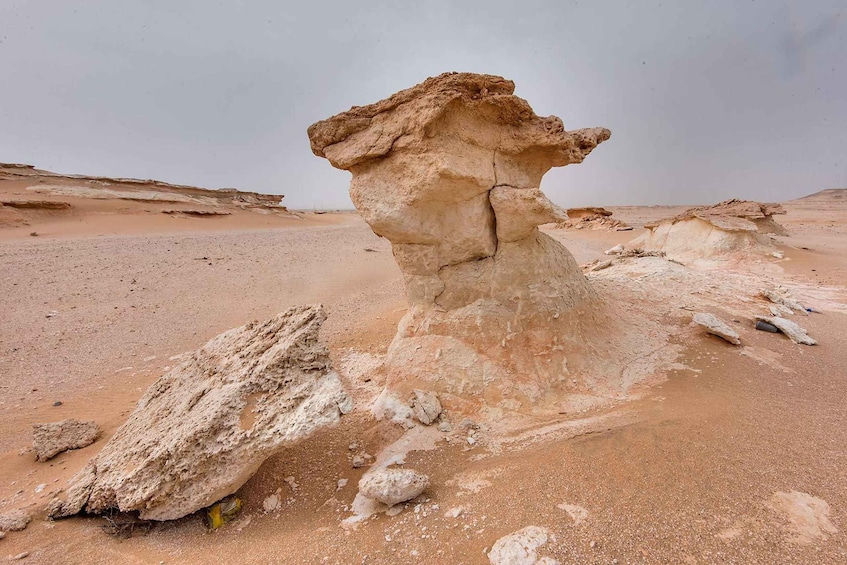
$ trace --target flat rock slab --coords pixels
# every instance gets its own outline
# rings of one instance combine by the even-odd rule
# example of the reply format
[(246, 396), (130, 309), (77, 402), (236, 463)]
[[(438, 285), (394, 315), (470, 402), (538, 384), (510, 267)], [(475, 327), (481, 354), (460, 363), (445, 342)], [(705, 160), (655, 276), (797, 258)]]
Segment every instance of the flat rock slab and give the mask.
[(698, 325), (704, 327), (707, 333), (717, 336), (732, 344), (737, 345), (741, 344), (739, 334), (724, 322), (712, 314), (706, 313), (695, 313), (693, 317), (693, 322)]
[(217, 336), (153, 384), (139, 402), (130, 417), (96, 457), (70, 481), (65, 500), (53, 499), (47, 510), (52, 518), (66, 517), (83, 511), (97, 514), (114, 509), (126, 512), (138, 511), (141, 519), (162, 520), (178, 519), (214, 503), (239, 489), (267, 458), (289, 445), (302, 441), (319, 428), (338, 423), (340, 414), (351, 411), (352, 401), (342, 388), (338, 375), (331, 371), (327, 348), (318, 343), (318, 331), (327, 317), (320, 305), (294, 307), (264, 323), (253, 322)]
[(95, 442), (100, 432), (99, 426), (93, 421), (82, 421), (74, 419), (68, 419), (57, 422), (33, 424), (33, 448), (36, 454), (36, 461), (46, 461), (58, 454), (67, 450), (83, 448)]
[(794, 322), (781, 317), (756, 316), (756, 319), (769, 323), (777, 328), (793, 342), (797, 344), (812, 345), (817, 345), (817, 341), (809, 336), (806, 330)]

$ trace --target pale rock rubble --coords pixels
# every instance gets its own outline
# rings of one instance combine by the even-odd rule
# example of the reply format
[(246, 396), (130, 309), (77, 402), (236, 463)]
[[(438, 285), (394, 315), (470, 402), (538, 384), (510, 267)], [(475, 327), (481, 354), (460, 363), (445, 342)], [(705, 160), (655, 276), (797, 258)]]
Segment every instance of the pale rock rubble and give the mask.
[(64, 451), (83, 448), (93, 443), (100, 433), (100, 427), (93, 421), (82, 421), (74, 419), (68, 419), (57, 422), (33, 424), (33, 448), (35, 452), (37, 461), (46, 461)]
[(287, 446), (302, 441), (319, 428), (338, 423), (340, 414), (350, 412), (353, 404), (330, 365), (327, 349), (318, 342), (318, 331), (327, 317), (320, 305), (294, 307), (264, 323), (253, 322), (217, 336), (151, 385), (127, 421), (84, 469), (72, 479), (63, 500), (53, 499), (47, 511), (52, 518), (65, 517), (81, 512), (100, 513), (113, 509), (138, 512), (142, 519), (162, 520), (177, 519), (214, 503), (240, 488), (267, 458)]
[(390, 239), (396, 261), (403, 273), (410, 309), (400, 324), (386, 358), (387, 386), (398, 398), (406, 398), (414, 389), (433, 390), (448, 409), (465, 402), (470, 410), (492, 405), (515, 410), (528, 407), (551, 388), (567, 380), (569, 348), (582, 345), (585, 313), (596, 309), (596, 295), (566, 248), (536, 228), (541, 224), (565, 220), (564, 212), (549, 201), (539, 189), (541, 178), (551, 167), (581, 162), (597, 145), (611, 136), (603, 127), (566, 131), (559, 117), (537, 117), (526, 101), (514, 95), (514, 83), (497, 76), (447, 72), (369, 106), (357, 107), (311, 126), (308, 131), (313, 153), (352, 173), (350, 193), (354, 205), (376, 234)]
[(705, 328), (706, 332), (717, 336), (732, 344), (737, 345), (741, 343), (738, 333), (721, 320), (712, 314), (699, 312), (694, 314), (693, 319), (694, 323)]
[(548, 543), (548, 538), (552, 537), (550, 531), (536, 526), (528, 526), (518, 531), (498, 539), (487, 554), (491, 565), (558, 565), (558, 561), (549, 557), (538, 556), (538, 550)]
[(388, 506), (391, 506), (416, 498), (430, 485), (428, 476), (417, 472), (411, 469), (380, 468), (365, 475), (359, 482), (359, 493), (369, 499), (377, 501)]

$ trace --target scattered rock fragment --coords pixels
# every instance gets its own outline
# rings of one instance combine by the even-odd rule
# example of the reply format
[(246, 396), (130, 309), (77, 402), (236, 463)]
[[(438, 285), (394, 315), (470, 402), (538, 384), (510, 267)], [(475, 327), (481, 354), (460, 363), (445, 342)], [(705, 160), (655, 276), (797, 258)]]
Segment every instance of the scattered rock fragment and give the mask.
[(783, 317), (794, 314), (794, 311), (787, 307), (781, 304), (772, 304), (767, 307), (771, 314), (778, 317)]
[(413, 392), (411, 403), (412, 412), (415, 418), (425, 425), (431, 425), (438, 418), (442, 411), (442, 406), (435, 392), (416, 389)]
[(757, 320), (763, 321), (776, 327), (792, 341), (797, 344), (812, 345), (816, 345), (817, 341), (812, 338), (807, 334), (806, 330), (794, 322), (780, 317), (755, 316)]
[(766, 289), (761, 291), (761, 295), (775, 304), (783, 306), (806, 315), (808, 314), (808, 310), (803, 304), (796, 300), (777, 290)]
[(549, 557), (539, 557), (538, 550), (548, 543), (548, 538), (553, 537), (549, 530), (535, 526), (529, 526), (501, 538), (495, 542), (488, 554), (489, 561), (493, 565), (558, 565), (558, 561)]
[(29, 556), (29, 552), (28, 551), (24, 551), (9, 558), (10, 561), (16, 561), (24, 559), (28, 557)]
[(594, 263), (589, 265), (586, 272), (594, 272), (602, 270), (608, 268), (612, 265), (613, 261), (611, 260), (607, 260), (603, 261), (598, 261)]
[(11, 531), (20, 531), (25, 529), (31, 520), (31, 515), (25, 511), (18, 509), (0, 513), (0, 531), (6, 532)]
[(622, 253), (625, 249), (624, 245), (620, 244), (619, 244), (605, 251), (604, 252), (605, 255), (618, 255)]
[(67, 450), (83, 448), (95, 442), (100, 433), (100, 427), (93, 421), (82, 421), (74, 419), (68, 419), (57, 422), (33, 424), (33, 448), (36, 454), (36, 461), (46, 461), (58, 454)]
[(125, 512), (137, 511), (143, 520), (173, 520), (213, 504), (239, 489), (267, 458), (287, 446), (302, 441), (319, 428), (338, 423), (343, 406), (349, 401), (337, 374), (331, 371), (327, 348), (318, 342), (318, 331), (327, 317), (320, 305), (293, 307), (264, 323), (253, 322), (217, 336), (154, 383), (144, 395), (129, 418), (85, 468), (72, 479), (63, 500), (54, 499), (48, 507), (49, 517), (60, 518), (84, 512), (99, 514), (114, 508)]
[(411, 469), (382, 468), (368, 473), (359, 481), (359, 491), (363, 496), (390, 506), (413, 499), (422, 493), (430, 485), (428, 476), (417, 472)]
[(693, 322), (698, 325), (704, 327), (707, 333), (717, 336), (732, 344), (737, 345), (741, 343), (738, 333), (721, 320), (712, 314), (699, 312), (694, 314), (693, 318)]
[(278, 510), (281, 506), (281, 488), (277, 488), (275, 492), (263, 500), (263, 508), (265, 513), (269, 513)]

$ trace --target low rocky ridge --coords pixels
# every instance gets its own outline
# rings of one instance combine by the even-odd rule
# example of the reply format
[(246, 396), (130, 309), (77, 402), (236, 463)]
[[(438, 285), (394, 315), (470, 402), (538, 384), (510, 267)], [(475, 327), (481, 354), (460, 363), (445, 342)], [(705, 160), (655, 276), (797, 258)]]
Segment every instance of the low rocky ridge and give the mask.
[(318, 342), (318, 332), (326, 317), (321, 305), (293, 307), (265, 323), (250, 323), (217, 336), (150, 386), (127, 421), (83, 470), (72, 479), (63, 500), (54, 499), (47, 511), (55, 519), (83, 512), (98, 514), (112, 510), (137, 511), (142, 519), (161, 520), (177, 519), (214, 503), (239, 489), (267, 458), (287, 446), (303, 440), (319, 428), (337, 423), (341, 414), (352, 411), (352, 400), (342, 388), (338, 376), (331, 369), (327, 349)]

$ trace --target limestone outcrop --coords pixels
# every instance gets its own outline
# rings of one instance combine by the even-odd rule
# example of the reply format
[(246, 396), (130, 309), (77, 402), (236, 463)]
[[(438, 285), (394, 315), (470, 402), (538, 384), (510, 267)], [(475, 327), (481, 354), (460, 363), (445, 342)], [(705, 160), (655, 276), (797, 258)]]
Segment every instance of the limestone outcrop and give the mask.
[(579, 342), (581, 312), (596, 298), (570, 252), (536, 226), (567, 219), (562, 210), (549, 201), (539, 188), (542, 176), (551, 168), (581, 162), (598, 144), (610, 138), (608, 129), (594, 128), (567, 131), (559, 117), (537, 117), (526, 101), (514, 95), (514, 83), (501, 77), (466, 73), (445, 73), (369, 106), (358, 107), (312, 125), (308, 130), (312, 151), (336, 167), (352, 172), (350, 194), (354, 205), (376, 234), (391, 240), (395, 259), (403, 273), (410, 310), (401, 322), (388, 354), (389, 388), (405, 399), (414, 389), (437, 390), (442, 401), (461, 398), (472, 402), (514, 408), (538, 398), (551, 387), (566, 380), (568, 341)]
[(341, 414), (352, 410), (352, 400), (343, 390), (337, 375), (331, 371), (328, 350), (318, 342), (318, 332), (326, 316), (320, 305), (294, 307), (264, 323), (253, 322), (217, 336), (154, 383), (143, 396), (128, 419), (85, 468), (71, 480), (64, 499), (53, 499), (47, 513), (55, 519), (83, 512), (100, 513), (113, 509), (139, 512), (140, 518), (156, 520), (178, 519), (215, 502), (239, 489), (269, 456), (305, 438), (320, 427), (336, 424)]
[(747, 255), (772, 254), (777, 250), (764, 234), (786, 235), (785, 229), (773, 219), (773, 215), (786, 214), (780, 205), (733, 199), (710, 206), (695, 207), (676, 216), (644, 225), (649, 232), (629, 243), (629, 247), (641, 247), (648, 250), (660, 250), (665, 252), (669, 258), (687, 261), (695, 261), (699, 259), (732, 259)]
[(592, 230), (621, 231), (631, 229), (623, 222), (612, 217), (613, 212), (601, 207), (582, 207), (580, 208), (569, 208), (566, 212), (568, 219), (557, 224), (556, 227), (560, 229), (575, 229), (580, 230), (585, 229)]

